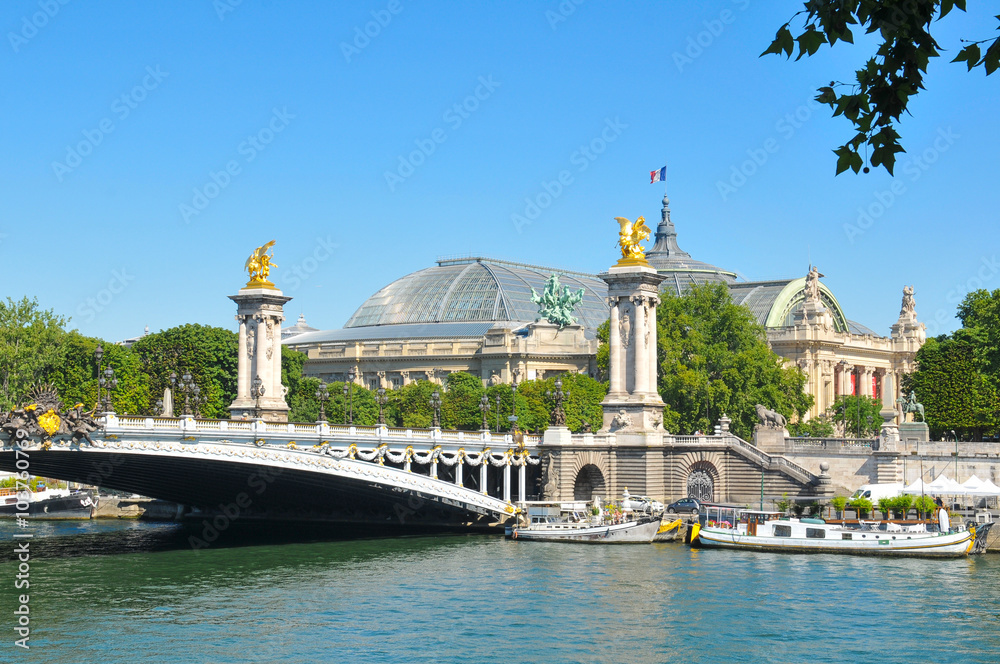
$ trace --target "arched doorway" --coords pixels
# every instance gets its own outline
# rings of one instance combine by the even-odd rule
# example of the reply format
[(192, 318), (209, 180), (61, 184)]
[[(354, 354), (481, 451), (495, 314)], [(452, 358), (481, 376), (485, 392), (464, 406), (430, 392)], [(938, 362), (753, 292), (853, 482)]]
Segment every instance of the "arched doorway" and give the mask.
[(593, 499), (595, 495), (605, 498), (605, 482), (603, 474), (599, 468), (592, 464), (587, 464), (582, 467), (578, 473), (574, 485), (574, 500), (581, 501), (589, 501)]
[(710, 463), (704, 462), (700, 462), (693, 465), (688, 477), (687, 486), (687, 495), (700, 501), (705, 502), (713, 502), (715, 499), (715, 480), (717, 473), (714, 467)]

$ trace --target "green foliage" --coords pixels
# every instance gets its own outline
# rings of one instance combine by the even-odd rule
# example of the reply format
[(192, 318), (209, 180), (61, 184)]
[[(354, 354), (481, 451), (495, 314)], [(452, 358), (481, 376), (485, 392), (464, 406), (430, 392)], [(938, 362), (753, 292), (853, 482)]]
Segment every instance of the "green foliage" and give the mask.
[(847, 504), (847, 498), (843, 496), (837, 496), (831, 499), (831, 504), (835, 510), (837, 512), (842, 514)]
[(981, 289), (968, 294), (959, 306), (957, 315), (962, 322), (968, 341), (973, 344), (975, 358), (978, 370), (987, 376), (995, 388), (1000, 388), (1000, 288), (991, 292)]
[(764, 330), (746, 308), (733, 304), (724, 284), (706, 284), (694, 287), (679, 297), (664, 291), (657, 318), (659, 372), (658, 377), (659, 392), (665, 402), (664, 425), (671, 432), (688, 433), (696, 430), (711, 431), (715, 423), (724, 412), (732, 419), (732, 431), (743, 438), (749, 438), (757, 421), (755, 406), (759, 403), (782, 414), (790, 420), (805, 413), (812, 404), (812, 397), (804, 392), (805, 376), (797, 367), (786, 367), (782, 359), (767, 346)]
[[(910, 101), (924, 87), (923, 81), (930, 59), (939, 56), (939, 45), (931, 34), (931, 26), (935, 19), (943, 19), (955, 6), (965, 12), (965, 0), (915, 0), (907, 3), (876, 0), (808, 0), (792, 20), (802, 17), (802, 32), (795, 37), (790, 29), (791, 21), (778, 28), (774, 41), (762, 54), (783, 54), (788, 58), (798, 49), (797, 59), (815, 54), (823, 43), (855, 43), (850, 25), (857, 26), (869, 34), (878, 33), (879, 43), (876, 53), (855, 74), (856, 82), (851, 84), (832, 82), (818, 90), (817, 101), (830, 105), (834, 117), (842, 115), (852, 124), (856, 135), (834, 151), (837, 156), (837, 175), (850, 167), (856, 173), (865, 165), (860, 152), (871, 150), (870, 165), (883, 167), (892, 175), (897, 153), (903, 151), (896, 128)], [(965, 62), (969, 70), (981, 66), (988, 76), (1000, 66), (1000, 38), (971, 42), (960, 50), (953, 62)], [(980, 45), (989, 43), (984, 53)]]
[(425, 380), (412, 382), (388, 394), (392, 426), (408, 428), (428, 428), (432, 425), (433, 411), (429, 403), (431, 394), (438, 389), (437, 385)]
[(831, 437), (834, 435), (834, 428), (827, 415), (814, 417), (804, 422), (796, 422), (788, 425), (789, 433), (794, 437), (805, 437), (805, 436), (818, 438)]
[(845, 436), (853, 436), (859, 438), (867, 438), (876, 436), (880, 430), (883, 419), (879, 414), (882, 407), (881, 400), (861, 395), (839, 395), (830, 410), (830, 417), (832, 422), (843, 428)]
[(610, 325), (610, 321), (606, 320), (598, 326), (596, 335), (599, 342), (598, 349), (596, 355), (596, 364), (600, 380), (607, 380), (609, 375), (608, 369), (609, 367), (609, 355), (610, 351), (609, 346), (608, 336)]
[(872, 510), (873, 506), (872, 502), (868, 498), (860, 497), (853, 500), (848, 504), (857, 512), (859, 518), (864, 518)]
[(895, 498), (883, 497), (878, 500), (878, 506), (879, 510), (883, 516), (883, 518), (890, 518), (895, 502)]
[(896, 514), (898, 518), (905, 519), (913, 505), (913, 496), (907, 494), (903, 494), (892, 499), (892, 503), (891, 508)]
[[(186, 373), (190, 373), (195, 384), (199, 386), (206, 403), (200, 408), (201, 416), (211, 418), (229, 418), (228, 407), (236, 397), (238, 334), (221, 328), (192, 324), (187, 324), (142, 337), (130, 348), (148, 378), (149, 395), (142, 412), (151, 413), (155, 402), (171, 384), (170, 375), (175, 372), (179, 380)], [(180, 414), (185, 396), (176, 388), (173, 395), (175, 415)]]
[(793, 503), (790, 499), (789, 501), (787, 492), (784, 492), (780, 500), (776, 501), (776, 508), (782, 513), (787, 513)]
[(482, 427), (482, 413), (480, 409), (480, 399), (486, 392), (480, 378), (466, 372), (456, 372), (448, 375), (446, 383), (446, 389), (441, 396), (442, 401), (441, 412), (441, 426), (446, 429), (477, 430)]
[(994, 382), (980, 370), (984, 360), (977, 358), (977, 343), (974, 335), (961, 328), (953, 335), (929, 339), (916, 354), (917, 371), (904, 377), (903, 392), (914, 391), (919, 402), (924, 405), (928, 425), (934, 438), (940, 438), (947, 432), (954, 429), (959, 436), (980, 440), (984, 433), (997, 431), (1000, 402)]
[(57, 366), (65, 354), (62, 344), (65, 334), (63, 329), (67, 319), (55, 315), (52, 310), (41, 310), (36, 299), (23, 298), (18, 302), (8, 297), (5, 302), (0, 300), (0, 409), (8, 411), (25, 404), (25, 399), (34, 387), (45, 380), (52, 367)]
[(920, 515), (920, 518), (924, 518), (927, 515), (932, 514), (936, 508), (935, 500), (930, 495), (922, 495), (922, 496), (915, 498), (913, 502), (913, 507), (917, 510)]

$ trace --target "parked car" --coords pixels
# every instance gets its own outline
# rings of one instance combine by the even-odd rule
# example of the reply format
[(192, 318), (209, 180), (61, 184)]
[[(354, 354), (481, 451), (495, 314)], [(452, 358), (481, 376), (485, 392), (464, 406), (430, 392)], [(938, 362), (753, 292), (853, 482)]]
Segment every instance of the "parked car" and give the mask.
[(698, 500), (693, 498), (687, 497), (689, 498), (683, 498), (668, 505), (666, 511), (669, 513), (681, 513), (688, 512), (692, 514), (698, 514), (700, 510), (700, 504)]
[(656, 513), (663, 512), (664, 508), (663, 504), (647, 496), (630, 496), (621, 502), (622, 509), (648, 513)]

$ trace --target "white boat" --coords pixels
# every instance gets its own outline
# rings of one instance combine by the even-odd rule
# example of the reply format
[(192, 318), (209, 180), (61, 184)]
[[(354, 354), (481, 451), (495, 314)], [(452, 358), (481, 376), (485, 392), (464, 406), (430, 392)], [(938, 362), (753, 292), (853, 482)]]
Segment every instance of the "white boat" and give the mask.
[(603, 515), (591, 516), (581, 503), (528, 503), (526, 512), (527, 524), (506, 527), (506, 536), (511, 539), (522, 541), (577, 542), (594, 543), (647, 543), (653, 541), (660, 527), (660, 519), (637, 516), (626, 516), (620, 521), (606, 519)]
[(946, 515), (940, 525), (929, 528), (923, 523), (905, 525), (889, 522), (859, 522), (858, 526), (825, 522), (821, 519), (800, 519), (783, 517), (778, 513), (708, 505), (703, 511), (700, 523), (692, 525), (691, 541), (693, 546), (779, 552), (812, 553), (832, 553), (864, 555), (938, 557), (960, 557), (985, 549), (985, 540), (992, 523), (964, 526), (953, 530), (948, 526)]

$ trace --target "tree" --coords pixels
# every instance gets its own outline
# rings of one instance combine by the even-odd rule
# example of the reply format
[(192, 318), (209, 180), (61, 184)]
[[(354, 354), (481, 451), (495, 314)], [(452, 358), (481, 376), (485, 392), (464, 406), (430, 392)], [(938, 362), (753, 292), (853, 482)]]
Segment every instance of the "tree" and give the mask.
[(958, 435), (980, 441), (984, 433), (991, 433), (997, 430), (1000, 402), (996, 387), (988, 377), (979, 370), (981, 360), (977, 358), (976, 336), (963, 328), (949, 336), (944, 335), (927, 341), (916, 354), (917, 370), (903, 378), (904, 392), (914, 391), (918, 401), (924, 405), (927, 422), (933, 436), (938, 438), (954, 429)]
[(967, 294), (958, 308), (958, 316), (967, 334), (967, 339), (974, 344), (974, 354), (979, 370), (987, 375), (995, 387), (1000, 388), (1000, 288), (991, 292), (981, 289)]
[[(831, 106), (834, 117), (842, 115), (854, 126), (855, 135), (834, 151), (837, 156), (837, 175), (850, 167), (856, 174), (863, 166), (866, 174), (869, 169), (860, 153), (861, 145), (871, 149), (870, 165), (883, 167), (892, 175), (897, 153), (904, 151), (896, 128), (911, 99), (921, 90), (929, 61), (939, 55), (940, 46), (931, 34), (931, 23), (947, 16), (953, 8), (966, 9), (966, 0), (909, 0), (905, 2), (888, 2), (881, 0), (806, 0), (802, 9), (778, 30), (774, 40), (762, 55), (784, 53), (788, 59), (798, 47), (797, 59), (815, 54), (826, 41), (832, 46), (839, 41), (854, 44), (852, 25), (861, 27), (869, 34), (878, 32), (881, 40), (876, 52), (855, 75), (856, 83), (850, 85), (833, 81), (818, 90), (817, 101)], [(980, 66), (988, 76), (1000, 66), (1000, 38), (966, 42), (952, 62), (964, 62), (969, 71)], [(802, 32), (795, 37), (790, 30), (791, 21), (802, 16)]]
[(441, 396), (442, 400), (441, 413), (441, 423), (443, 428), (474, 431), (480, 429), (482, 424), (482, 414), (480, 410), (480, 399), (486, 393), (480, 378), (466, 372), (455, 372), (448, 375), (446, 383), (446, 389)]
[(805, 421), (801, 421), (789, 424), (788, 428), (791, 435), (797, 437), (812, 437), (817, 438), (832, 437), (834, 434), (834, 427), (827, 415), (822, 415)]
[(883, 420), (879, 413), (882, 408), (881, 400), (871, 397), (860, 395), (839, 395), (830, 409), (830, 416), (834, 422), (842, 426), (845, 438), (849, 432), (858, 438), (875, 437), (880, 430)]
[(710, 431), (723, 413), (732, 419), (731, 429), (739, 436), (749, 438), (757, 421), (755, 406), (759, 403), (779, 412), (790, 420), (795, 416), (802, 417), (812, 404), (813, 398), (804, 392), (805, 376), (797, 367), (786, 367), (782, 359), (768, 348), (764, 329), (746, 308), (732, 303), (728, 290), (724, 284), (706, 284), (693, 287), (680, 297), (663, 291), (657, 317), (658, 353), (658, 388), (666, 406), (664, 410), (664, 427), (673, 432)]
[[(176, 373), (178, 380), (186, 373), (191, 374), (193, 382), (200, 387), (202, 396), (207, 400), (200, 410), (203, 417), (214, 418), (229, 418), (228, 407), (236, 397), (238, 338), (236, 333), (222, 328), (192, 324), (187, 324), (142, 337), (131, 347), (149, 379), (149, 398), (155, 401), (171, 383), (169, 379), (171, 373)], [(177, 389), (174, 395), (175, 414), (179, 414), (183, 404), (183, 395)], [(153, 404), (147, 403), (145, 409), (150, 412)]]
[(7, 297), (6, 302), (0, 301), (0, 409), (8, 411), (22, 405), (33, 388), (44, 381), (53, 368), (60, 364), (65, 354), (62, 343), (65, 337), (66, 318), (55, 315), (52, 310), (41, 310), (36, 299), (22, 298), (19, 302)]
[(440, 387), (426, 380), (412, 382), (390, 393), (388, 407), (392, 425), (408, 428), (428, 428), (432, 425), (433, 410), (429, 403), (431, 394)]

